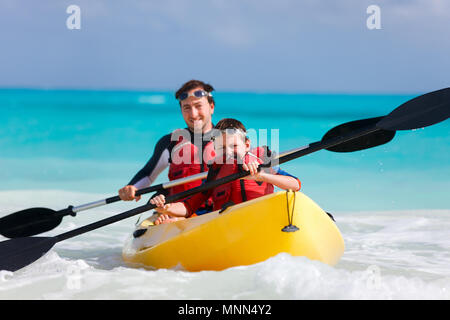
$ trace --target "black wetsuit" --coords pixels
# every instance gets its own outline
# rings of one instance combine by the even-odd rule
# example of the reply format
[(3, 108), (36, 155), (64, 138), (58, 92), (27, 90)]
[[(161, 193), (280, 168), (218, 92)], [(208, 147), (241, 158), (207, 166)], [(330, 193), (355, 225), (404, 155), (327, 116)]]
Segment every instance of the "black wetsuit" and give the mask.
[[(133, 185), (138, 189), (149, 187), (156, 179), (159, 174), (170, 165), (172, 150), (177, 143), (177, 140), (172, 142), (172, 134), (167, 134), (158, 141), (154, 149), (153, 155), (146, 164), (131, 180), (127, 185)], [(211, 136), (212, 130), (202, 135), (196, 135), (190, 130), (186, 128), (190, 132), (191, 143), (204, 150), (207, 143), (211, 142)]]

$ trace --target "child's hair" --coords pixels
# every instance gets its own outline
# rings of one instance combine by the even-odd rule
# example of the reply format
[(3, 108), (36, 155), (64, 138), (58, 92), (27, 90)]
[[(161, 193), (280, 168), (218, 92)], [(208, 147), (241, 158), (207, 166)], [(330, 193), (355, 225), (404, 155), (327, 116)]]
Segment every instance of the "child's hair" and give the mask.
[(217, 123), (214, 128), (222, 131), (228, 129), (237, 129), (241, 130), (245, 133), (246, 133), (246, 129), (244, 125), (238, 120), (230, 118), (224, 118)]
[(238, 120), (231, 118), (225, 118), (221, 120), (214, 126), (214, 130), (219, 130), (220, 132), (225, 133), (231, 134), (236, 132), (240, 133), (244, 141), (245, 140), (249, 139), (246, 135), (246, 129), (244, 125)]

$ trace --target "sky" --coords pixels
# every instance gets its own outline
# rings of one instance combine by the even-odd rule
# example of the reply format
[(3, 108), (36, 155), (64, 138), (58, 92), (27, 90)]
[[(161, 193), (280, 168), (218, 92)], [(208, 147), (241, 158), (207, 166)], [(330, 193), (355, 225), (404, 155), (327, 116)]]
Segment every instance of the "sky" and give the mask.
[[(0, 0), (0, 88), (88, 89), (93, 90), (173, 90), (186, 81), (195, 78), (212, 83), (217, 90), (229, 91), (315, 93), (414, 93), (431, 91), (450, 86), (450, 0), (351, 0), (346, 1), (318, 0), (190, 0), (141, 1), (93, 0)], [(66, 21), (71, 14), (65, 11), (71, 4), (80, 7), (80, 29), (67, 29)], [(371, 4), (380, 7), (380, 29), (368, 29), (366, 20), (372, 15), (366, 11)]]

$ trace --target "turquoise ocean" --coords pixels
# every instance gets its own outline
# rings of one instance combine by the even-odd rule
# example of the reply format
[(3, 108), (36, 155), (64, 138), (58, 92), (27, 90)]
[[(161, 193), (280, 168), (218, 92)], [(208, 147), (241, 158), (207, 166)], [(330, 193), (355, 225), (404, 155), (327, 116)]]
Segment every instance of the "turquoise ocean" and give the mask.
[[(148, 160), (158, 139), (175, 129), (185, 127), (178, 105), (171, 92), (157, 92), (0, 90), (0, 190), (29, 189), (50, 189), (110, 193), (114, 193), (129, 180)], [(283, 167), (301, 179), (304, 191), (329, 210), (449, 209), (450, 171), (450, 123), (446, 121), (437, 125), (414, 131), (398, 132), (393, 141), (380, 147), (346, 154), (321, 151), (287, 163)], [(280, 151), (296, 148), (321, 139), (329, 129), (344, 122), (386, 114), (415, 95), (317, 95), (295, 94), (217, 93), (213, 121), (232, 116), (242, 121), (248, 129), (267, 130), (267, 144), (276, 138), (272, 130), (278, 130)], [(162, 173), (158, 181), (167, 181), (167, 173)]]
[[(0, 270), (0, 298), (62, 299), (85, 298), (127, 299), (152, 298), (274, 299), (283, 298), (306, 299), (415, 298), (450, 299), (450, 280), (448, 276), (450, 261), (450, 238), (448, 232), (450, 224), (450, 122), (446, 121), (433, 126), (416, 130), (398, 132), (392, 141), (382, 146), (353, 153), (335, 153), (323, 150), (284, 164), (282, 168), (302, 180), (302, 191), (334, 216), (346, 242), (346, 251), (336, 268), (283, 254), (256, 265), (232, 268), (221, 272), (190, 273), (172, 270), (145, 271), (126, 267), (120, 257), (123, 244), (131, 232), (136, 219), (129, 219), (59, 244), (42, 260), (14, 274)], [(28, 207), (41, 206), (57, 209), (101, 199), (116, 194), (151, 157), (156, 142), (161, 136), (185, 125), (172, 92), (140, 91), (102, 91), (1, 89), (0, 97), (0, 216)], [(229, 116), (241, 120), (248, 129), (267, 130), (269, 145), (272, 141), (272, 132), (278, 132), (277, 148), (282, 152), (320, 140), (329, 129), (344, 122), (385, 115), (398, 106), (421, 93), (405, 95), (304, 94), (220, 92), (215, 94), (216, 105), (213, 122)], [(66, 218), (60, 228), (48, 233), (55, 234), (140, 205), (129, 201), (80, 213), (76, 218)], [(68, 281), (73, 274), (81, 275), (81, 286), (69, 286)], [(155, 182), (167, 182), (167, 172), (163, 172)]]

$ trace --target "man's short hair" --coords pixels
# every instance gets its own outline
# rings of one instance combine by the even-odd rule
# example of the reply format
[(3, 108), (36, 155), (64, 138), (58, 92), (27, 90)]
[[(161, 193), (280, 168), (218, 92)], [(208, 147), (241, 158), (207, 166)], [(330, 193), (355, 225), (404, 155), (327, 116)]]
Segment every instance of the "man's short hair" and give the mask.
[[(211, 85), (199, 80), (190, 80), (182, 85), (180, 89), (176, 90), (175, 97), (178, 101), (180, 95), (193, 89), (199, 87), (206, 91), (206, 92), (210, 92), (214, 91), (214, 89)], [(212, 96), (208, 96), (207, 98), (209, 103), (211, 104), (215, 104), (214, 100)], [(181, 106), (181, 100), (179, 103), (180, 103)]]

